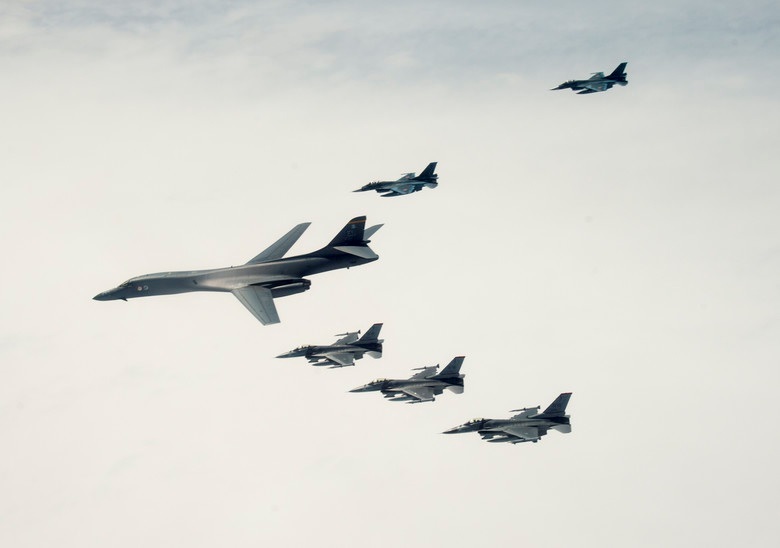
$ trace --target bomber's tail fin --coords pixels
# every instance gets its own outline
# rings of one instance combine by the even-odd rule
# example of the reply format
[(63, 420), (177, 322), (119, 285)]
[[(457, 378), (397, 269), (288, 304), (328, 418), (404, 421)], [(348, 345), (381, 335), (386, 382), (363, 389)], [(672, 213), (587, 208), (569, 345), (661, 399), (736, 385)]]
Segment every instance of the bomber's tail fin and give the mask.
[(419, 179), (436, 179), (438, 176), (434, 173), (438, 162), (432, 162), (416, 177)]
[(333, 239), (328, 245), (328, 247), (344, 246), (359, 245), (363, 243), (364, 239), (364, 232), (366, 220), (366, 216), (360, 216), (351, 219)]
[(357, 342), (360, 343), (373, 343), (382, 342), (378, 340), (379, 334), (383, 325), (382, 323), (376, 323), (371, 326), (360, 338)]
[(368, 238), (374, 234), (382, 225), (376, 225), (365, 229), (366, 217), (361, 215), (350, 220), (342, 229), (326, 246), (315, 252), (308, 255), (315, 256), (332, 255), (334, 251), (351, 255), (370, 261), (376, 260), (378, 257), (368, 245), (369, 241)]
[(625, 72), (626, 67), (628, 62), (621, 62), (617, 67), (608, 77), (609, 78), (619, 80), (625, 80), (627, 76)]
[(464, 356), (457, 356), (443, 369), (435, 376), (438, 378), (444, 378), (459, 377), (461, 367), (465, 358)]
[(570, 398), (573, 393), (562, 393), (544, 410), (543, 415), (562, 416), (564, 415)]

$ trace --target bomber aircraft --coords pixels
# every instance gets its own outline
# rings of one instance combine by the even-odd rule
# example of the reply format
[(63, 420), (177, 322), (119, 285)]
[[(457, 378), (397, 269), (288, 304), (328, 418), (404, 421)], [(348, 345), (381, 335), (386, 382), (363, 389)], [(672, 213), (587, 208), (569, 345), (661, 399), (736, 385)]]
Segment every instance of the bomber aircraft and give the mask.
[(569, 416), (564, 413), (572, 393), (561, 393), (542, 413), (538, 413), (539, 407), (511, 410), (520, 413), (508, 419), (475, 419), (457, 427), (448, 430), (442, 433), (449, 434), (477, 431), (485, 440), (494, 443), (507, 442), (513, 444), (527, 442), (536, 442), (551, 429), (557, 430), (563, 433), (571, 433), (571, 426)]
[(464, 375), (459, 372), (465, 358), (461, 355), (453, 359), (441, 372), (437, 373), (439, 365), (414, 369), (420, 372), (407, 379), (379, 379), (360, 387), (350, 390), (350, 392), (358, 392), (381, 391), (385, 397), (394, 401), (400, 401), (410, 403), (421, 403), (435, 400), (434, 396), (442, 394), (445, 388), (455, 393), (462, 393), (464, 389)]
[(280, 355), (276, 358), (305, 357), (313, 366), (322, 366), (341, 367), (354, 365), (354, 361), (362, 358), (365, 353), (374, 358), (381, 358), (383, 340), (378, 338), (383, 323), (376, 323), (371, 326), (362, 337), (359, 337), (361, 331), (344, 333), (337, 335), (343, 337), (330, 345), (306, 345)]
[(366, 216), (351, 219), (327, 246), (311, 253), (285, 258), (284, 256), (311, 223), (303, 223), (296, 226), (272, 245), (243, 265), (205, 270), (166, 272), (138, 276), (95, 296), (94, 300), (105, 301), (200, 291), (231, 292), (263, 325), (281, 322), (273, 299), (303, 292), (310, 288), (311, 282), (304, 276), (365, 264), (379, 259), (368, 245), (369, 239), (382, 225), (365, 228)]
[(579, 92), (576, 94), (588, 94), (605, 91), (612, 88), (615, 84), (623, 86), (626, 86), (628, 82), (626, 76), (625, 69), (628, 63), (624, 62), (619, 64), (615, 70), (606, 77), (603, 72), (594, 72), (589, 79), (583, 80), (571, 80), (561, 84), (551, 90), (570, 89)]
[(438, 175), (434, 173), (438, 162), (431, 162), (418, 176), (413, 173), (405, 173), (402, 177), (395, 181), (377, 181), (369, 183), (358, 189), (352, 192), (361, 192), (375, 190), (384, 197), (400, 196), (410, 194), (421, 190), (426, 187), (431, 188), (438, 186)]

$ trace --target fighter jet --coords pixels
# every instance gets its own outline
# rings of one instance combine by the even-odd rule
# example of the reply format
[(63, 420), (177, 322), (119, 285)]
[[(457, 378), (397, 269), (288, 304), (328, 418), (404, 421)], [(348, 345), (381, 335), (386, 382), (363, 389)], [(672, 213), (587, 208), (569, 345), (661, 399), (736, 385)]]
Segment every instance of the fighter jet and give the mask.
[(434, 188), (438, 186), (438, 175), (434, 173), (438, 162), (432, 162), (417, 176), (413, 173), (405, 173), (402, 177), (395, 181), (377, 181), (369, 183), (358, 189), (352, 192), (361, 192), (374, 190), (381, 194), (382, 197), (388, 197), (405, 195), (422, 190), (425, 187)]
[(371, 357), (379, 359), (382, 355), (382, 346), (383, 340), (377, 339), (383, 324), (378, 323), (372, 325), (366, 333), (360, 338), (360, 331), (344, 333), (335, 336), (343, 337), (332, 344), (320, 346), (312, 345), (302, 346), (279, 356), (277, 358), (304, 357), (314, 366), (322, 366), (341, 367), (354, 365), (354, 360), (362, 359), (363, 355), (367, 353)]
[(464, 360), (464, 356), (458, 356), (453, 359), (441, 372), (437, 373), (439, 365), (414, 369), (420, 372), (405, 380), (385, 379), (379, 379), (350, 391), (355, 392), (381, 391), (385, 397), (393, 401), (401, 401), (409, 403), (421, 403), (435, 400), (434, 396), (442, 394), (445, 388), (455, 393), (462, 393), (464, 389), (464, 375), (459, 373), (461, 367)]
[(366, 216), (353, 218), (323, 249), (306, 254), (283, 258), (311, 223), (303, 223), (296, 226), (272, 245), (243, 265), (204, 270), (155, 273), (132, 278), (117, 287), (95, 295), (94, 300), (104, 301), (191, 292), (195, 291), (230, 292), (264, 325), (281, 322), (274, 303), (275, 298), (301, 293), (309, 289), (312, 282), (304, 277), (336, 269), (353, 267), (374, 261), (379, 258), (368, 245), (369, 239), (382, 225), (365, 228)]
[(521, 412), (508, 419), (476, 419), (442, 433), (449, 434), (477, 431), (485, 440), (494, 443), (508, 442), (513, 444), (527, 442), (536, 442), (551, 429), (557, 430), (563, 433), (571, 432), (569, 416), (564, 413), (572, 393), (561, 393), (542, 413), (538, 413), (540, 407), (517, 409), (510, 412)]
[(587, 94), (605, 91), (612, 88), (616, 84), (623, 86), (627, 85), (625, 69), (628, 63), (624, 62), (619, 64), (615, 70), (606, 77), (603, 72), (592, 73), (592, 76), (586, 80), (571, 80), (561, 84), (551, 90), (570, 89), (578, 92), (578, 94)]

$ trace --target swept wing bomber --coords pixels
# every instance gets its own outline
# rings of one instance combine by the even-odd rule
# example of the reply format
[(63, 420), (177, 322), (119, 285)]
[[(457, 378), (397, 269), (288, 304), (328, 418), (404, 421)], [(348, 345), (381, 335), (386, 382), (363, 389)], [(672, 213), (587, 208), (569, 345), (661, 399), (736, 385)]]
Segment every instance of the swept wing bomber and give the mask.
[(231, 292), (263, 325), (281, 322), (273, 299), (303, 292), (310, 288), (311, 282), (304, 276), (365, 264), (379, 259), (368, 245), (369, 239), (382, 225), (365, 228), (366, 216), (351, 219), (327, 246), (311, 253), (285, 258), (284, 256), (311, 223), (300, 223), (269, 247), (243, 265), (239, 266), (204, 270), (155, 273), (132, 278), (116, 287), (98, 294), (93, 299), (100, 301), (114, 300), (200, 291)]
[(378, 338), (383, 323), (376, 323), (371, 326), (361, 338), (360, 331), (339, 334), (340, 339), (330, 345), (312, 345), (302, 346), (276, 357), (278, 358), (305, 357), (312, 365), (319, 366), (343, 367), (354, 365), (354, 361), (362, 358), (365, 353), (374, 358), (381, 358), (383, 340)]
[(626, 76), (625, 69), (628, 63), (624, 62), (619, 64), (615, 70), (606, 77), (603, 72), (594, 72), (589, 79), (583, 80), (571, 80), (561, 84), (552, 90), (571, 89), (579, 94), (588, 94), (605, 91), (616, 85), (626, 86), (628, 82)]
[(438, 186), (438, 175), (434, 173), (438, 162), (431, 162), (418, 176), (413, 173), (405, 173), (402, 177), (395, 181), (377, 181), (369, 183), (358, 189), (352, 192), (376, 191), (384, 197), (400, 196), (419, 191), (426, 187), (431, 188)]
[(439, 365), (415, 369), (420, 371), (408, 379), (380, 379), (349, 391), (357, 392), (381, 391), (385, 397), (394, 401), (400, 401), (410, 403), (421, 403), (435, 400), (434, 396), (442, 394), (445, 388), (455, 393), (462, 393), (464, 388), (464, 375), (459, 372), (465, 358), (461, 355), (453, 359), (441, 372), (437, 373)]
[(572, 393), (561, 393), (542, 413), (538, 413), (539, 407), (511, 410), (520, 413), (508, 419), (475, 419), (457, 427), (447, 430), (445, 434), (459, 433), (477, 431), (483, 439), (493, 443), (507, 442), (513, 444), (527, 442), (536, 442), (551, 429), (566, 433), (571, 432), (570, 417), (564, 413)]

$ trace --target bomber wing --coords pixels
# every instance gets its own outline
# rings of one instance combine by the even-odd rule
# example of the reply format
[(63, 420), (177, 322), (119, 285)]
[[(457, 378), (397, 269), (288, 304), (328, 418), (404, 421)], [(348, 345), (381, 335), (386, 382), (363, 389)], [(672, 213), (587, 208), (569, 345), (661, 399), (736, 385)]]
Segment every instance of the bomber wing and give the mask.
[(274, 243), (259, 254), (245, 264), (261, 263), (282, 258), (297, 241), (300, 237), (310, 225), (312, 223), (302, 223), (296, 226)]
[(280, 322), (279, 316), (274, 303), (271, 289), (260, 286), (248, 286), (231, 291), (243, 305), (264, 325), (272, 324)]

